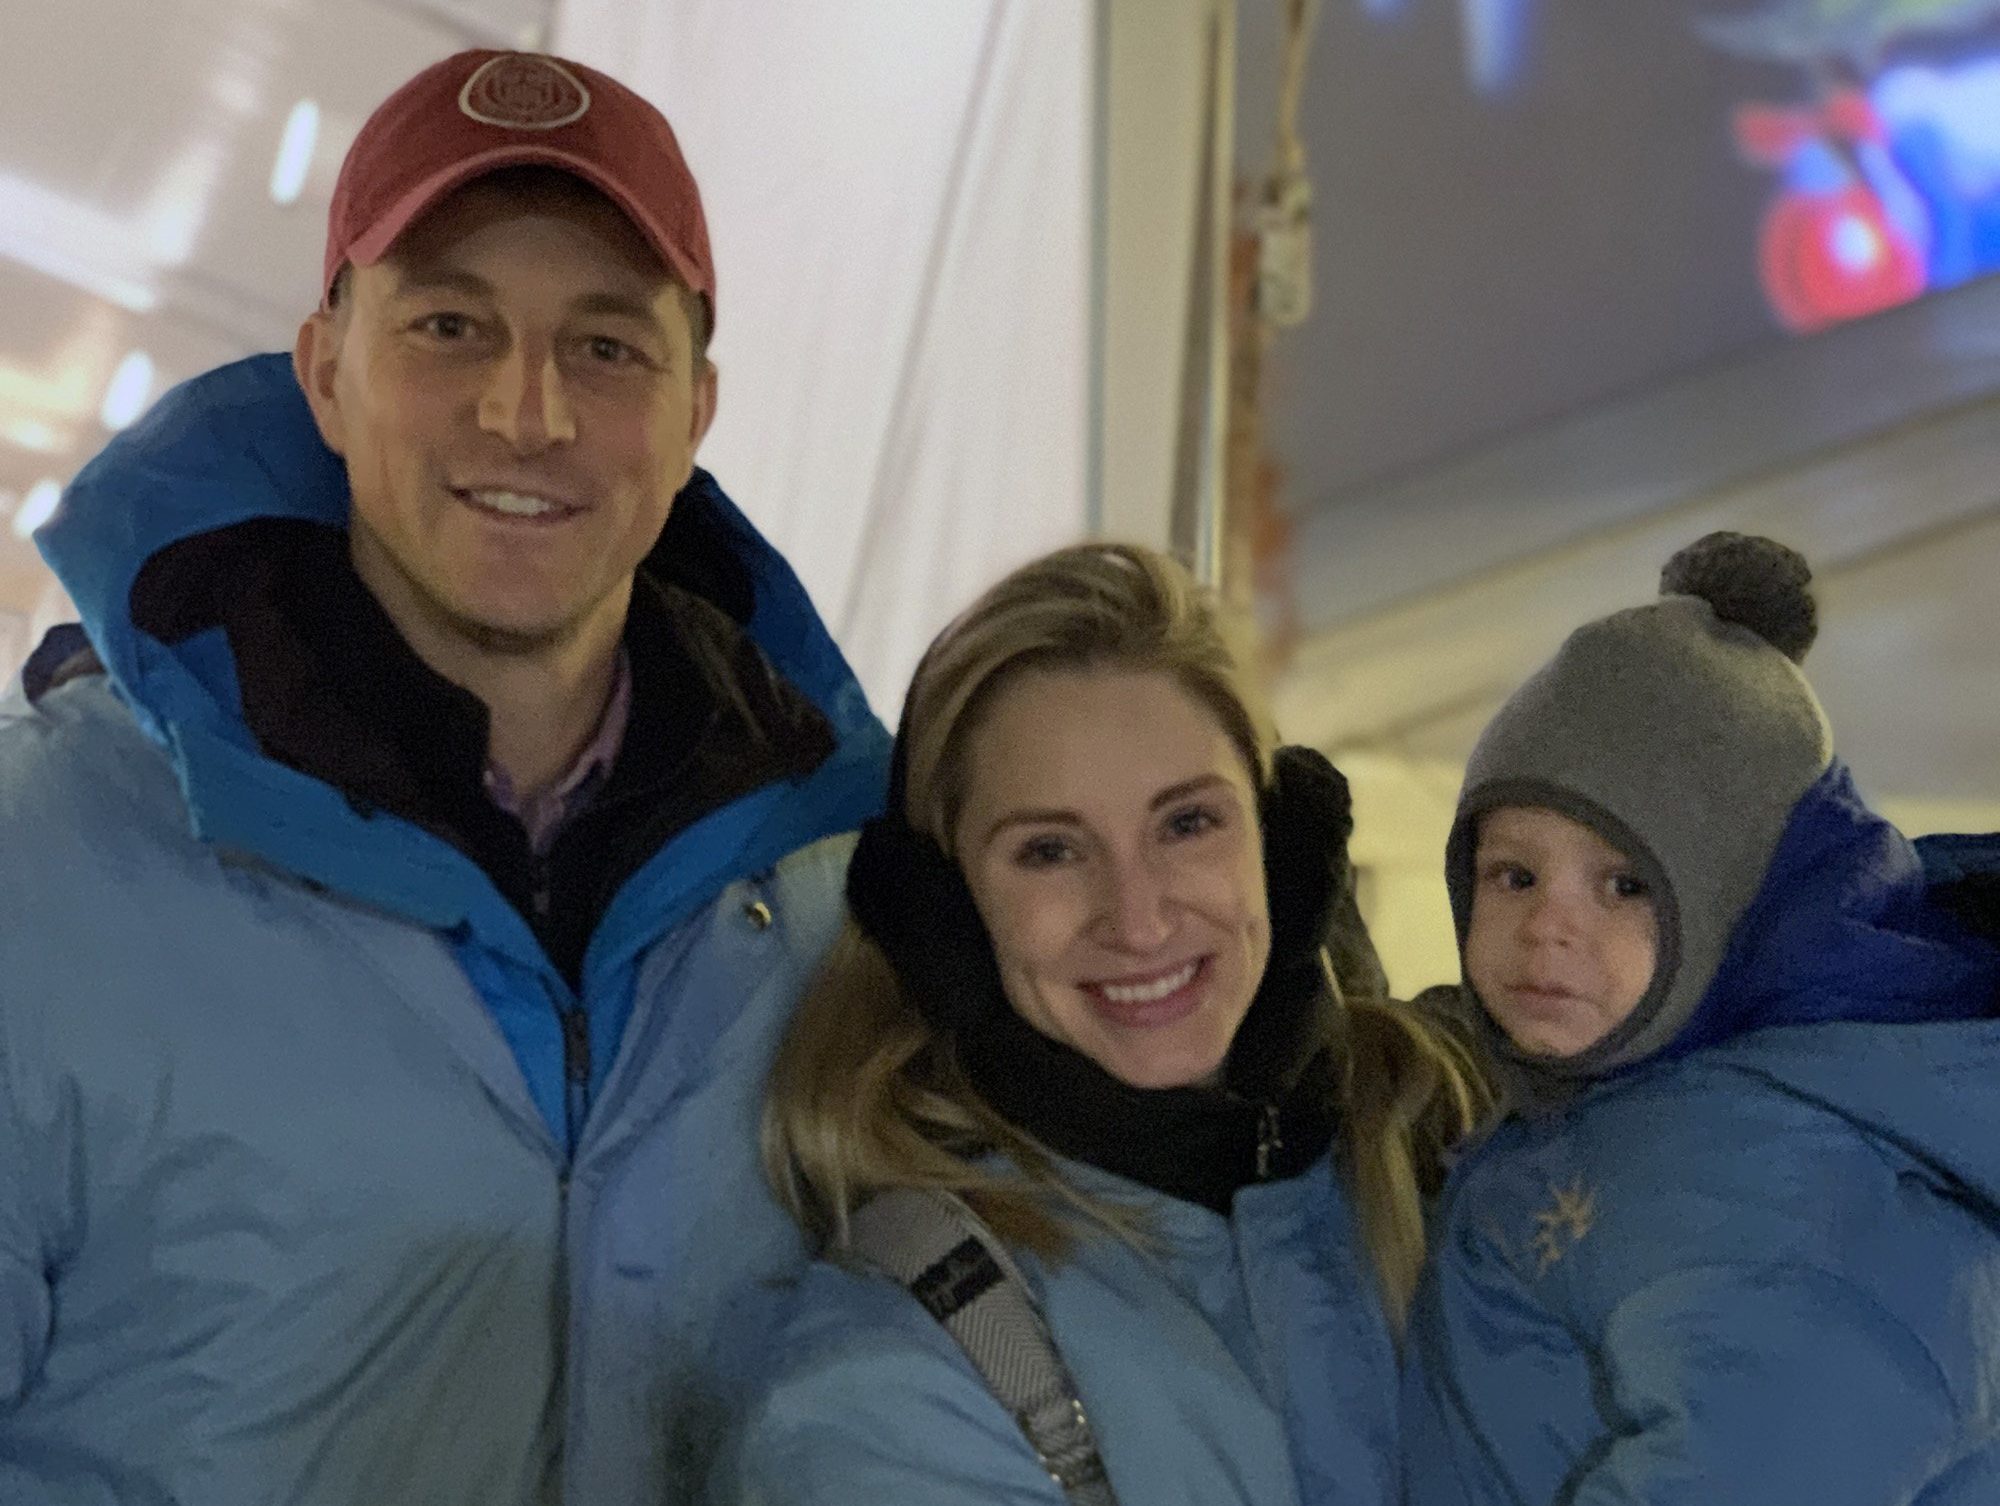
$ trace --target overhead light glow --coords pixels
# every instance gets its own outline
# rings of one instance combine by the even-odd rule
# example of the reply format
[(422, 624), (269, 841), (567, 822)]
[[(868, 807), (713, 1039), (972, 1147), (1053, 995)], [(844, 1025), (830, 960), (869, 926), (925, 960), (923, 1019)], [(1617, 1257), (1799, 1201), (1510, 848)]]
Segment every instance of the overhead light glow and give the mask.
[(106, 427), (115, 431), (127, 427), (144, 412), (151, 399), (155, 373), (153, 359), (141, 349), (128, 354), (117, 368), (106, 390), (100, 410), (100, 419)]
[(320, 125), (320, 108), (312, 99), (301, 99), (293, 108), (286, 123), (270, 180), (270, 196), (279, 205), (291, 205), (299, 199), (312, 163)]
[(159, 299), (151, 277), (152, 268), (135, 241), (133, 230), (125, 221), (69, 199), (20, 176), (0, 170), (0, 258), (12, 260), (139, 314), (153, 311)]
[(223, 140), (211, 138), (189, 141), (152, 186), (138, 224), (145, 253), (152, 264), (181, 267), (191, 259), (223, 176), (227, 160)]
[(1490, 96), (1506, 93), (1517, 81), (1523, 69), (1528, 51), (1527, 37), (1534, 0), (1461, 0), (1467, 71), (1474, 86)]
[(215, 101), (230, 113), (241, 116), (250, 116), (258, 105), (258, 92), (252, 81), (240, 73), (221, 72), (212, 77), (211, 88)]
[(53, 453), (63, 447), (62, 437), (48, 424), (38, 419), (19, 418), (6, 425), (3, 432), (6, 441), (16, 447), (38, 453)]
[(61, 484), (53, 479), (45, 478), (34, 485), (27, 494), (12, 522), (13, 532), (22, 539), (27, 539), (53, 516), (61, 496)]

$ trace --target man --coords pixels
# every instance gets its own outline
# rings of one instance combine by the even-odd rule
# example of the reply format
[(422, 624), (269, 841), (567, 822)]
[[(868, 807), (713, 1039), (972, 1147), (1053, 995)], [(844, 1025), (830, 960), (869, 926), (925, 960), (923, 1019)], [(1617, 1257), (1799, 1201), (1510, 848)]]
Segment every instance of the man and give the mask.
[(694, 1493), (720, 1410), (741, 1300), (803, 1253), (758, 1176), (755, 1119), (769, 1050), (841, 915), (842, 839), (877, 804), (887, 741), (792, 574), (692, 460), (717, 403), (706, 347), (716, 290), (697, 189), (664, 118), (609, 77), (557, 58), (475, 52), (420, 73), (364, 125), (335, 188), (322, 307), (303, 324), (293, 362), (259, 357), (188, 383), (84, 469), (41, 541), (85, 621), (42, 646), (0, 716), (0, 1500), (45, 1506), (680, 1502)]

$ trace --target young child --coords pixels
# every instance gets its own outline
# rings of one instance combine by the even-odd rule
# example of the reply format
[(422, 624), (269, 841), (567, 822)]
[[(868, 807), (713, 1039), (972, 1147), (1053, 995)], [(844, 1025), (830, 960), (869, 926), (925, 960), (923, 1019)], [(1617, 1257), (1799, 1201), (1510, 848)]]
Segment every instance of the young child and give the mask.
[(1446, 861), (1468, 992), (1511, 1111), (1456, 1167), (1436, 1211), (1432, 1261), (1410, 1321), (1404, 1399), (1406, 1486), (1410, 1506), (1738, 1506), (1993, 1506), (2000, 1494), (2000, 952), (1935, 903), (1913, 846), (1860, 800), (1799, 665), (1817, 629), (1804, 561), (1771, 541), (1719, 533), (1669, 563), (1659, 601), (1586, 625), (1501, 709), (1472, 756)]

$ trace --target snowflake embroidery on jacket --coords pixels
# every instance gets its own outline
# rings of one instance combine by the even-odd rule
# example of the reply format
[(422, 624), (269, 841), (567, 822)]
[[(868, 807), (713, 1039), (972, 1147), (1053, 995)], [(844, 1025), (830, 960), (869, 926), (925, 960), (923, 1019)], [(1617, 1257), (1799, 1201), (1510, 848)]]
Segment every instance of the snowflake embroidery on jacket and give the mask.
[(1549, 1207), (1536, 1213), (1532, 1246), (1538, 1257), (1537, 1276), (1545, 1275), (1591, 1232), (1597, 1220), (1596, 1194), (1579, 1176), (1567, 1187), (1549, 1186), (1553, 1201)]

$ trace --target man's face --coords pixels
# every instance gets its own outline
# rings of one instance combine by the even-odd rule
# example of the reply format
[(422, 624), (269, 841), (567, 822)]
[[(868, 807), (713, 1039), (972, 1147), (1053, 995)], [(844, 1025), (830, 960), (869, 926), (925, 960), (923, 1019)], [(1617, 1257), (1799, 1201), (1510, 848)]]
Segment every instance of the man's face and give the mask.
[(352, 547), (357, 571), (407, 636), (434, 641), (441, 635), (500, 652), (531, 654), (586, 634), (606, 641), (621, 632), (635, 569), (656, 541), (715, 409), (715, 369), (696, 355), (687, 302), (646, 242), (614, 205), (575, 179), (515, 175), (476, 181), (450, 196), (409, 230), (380, 264), (351, 269), (339, 310), (315, 314), (301, 330), (297, 366), (323, 437), (346, 462), (352, 495)]

